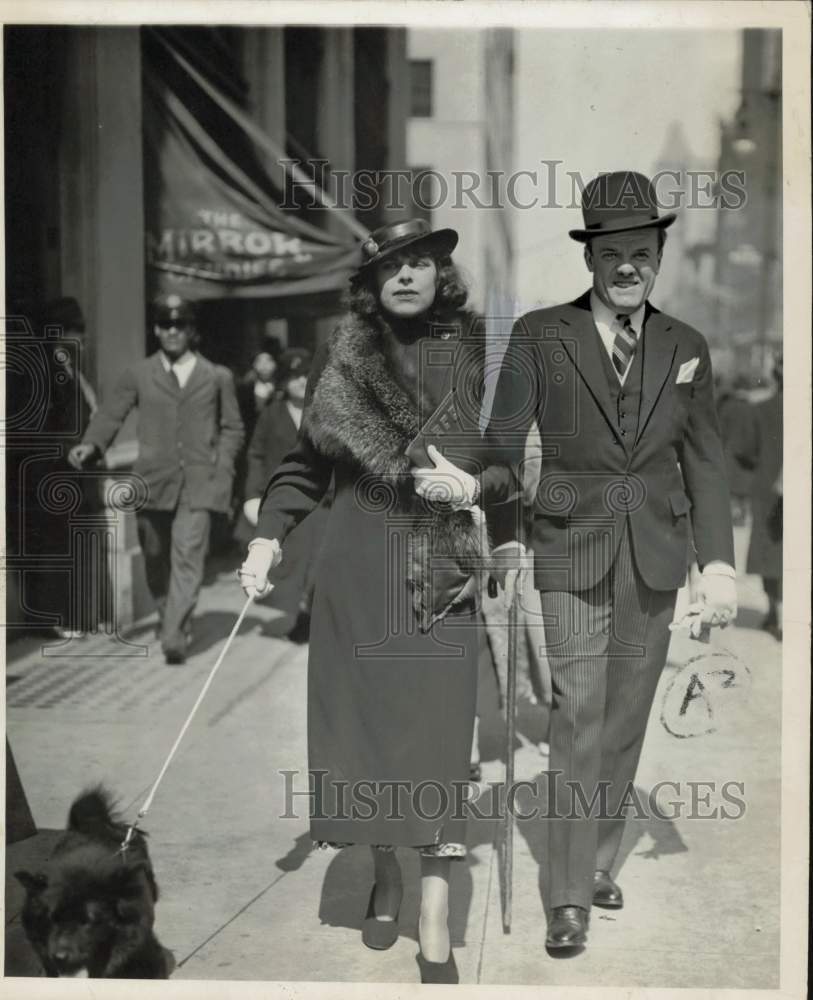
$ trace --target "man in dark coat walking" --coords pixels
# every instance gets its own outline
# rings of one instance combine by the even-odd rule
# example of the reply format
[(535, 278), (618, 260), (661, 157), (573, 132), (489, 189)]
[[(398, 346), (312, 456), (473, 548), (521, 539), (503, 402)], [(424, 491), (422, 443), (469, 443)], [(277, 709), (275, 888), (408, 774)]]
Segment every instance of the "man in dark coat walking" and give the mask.
[(232, 373), (197, 354), (193, 306), (177, 295), (165, 295), (154, 303), (154, 331), (161, 349), (126, 371), (110, 396), (95, 415), (80, 444), (71, 451), (70, 460), (76, 468), (107, 448), (134, 406), (139, 410), (138, 435), (139, 456), (133, 468), (147, 486), (147, 501), (137, 515), (139, 540), (144, 556), (147, 582), (158, 611), (160, 640), (168, 664), (183, 664), (191, 634), (190, 622), (202, 582), (209, 537), (211, 512), (229, 512), (235, 459), (244, 438)]
[(555, 790), (545, 884), (549, 912), (547, 946), (571, 949), (585, 944), (590, 905), (621, 908), (623, 894), (611, 875), (624, 828), (624, 802), (629, 803), (650, 709), (666, 658), (677, 590), (684, 583), (689, 555), (689, 517), (701, 573), (699, 608), (692, 627), (728, 624), (736, 615), (733, 539), (724, 458), (715, 412), (709, 350), (702, 334), (649, 304), (672, 214), (659, 215), (653, 184), (640, 174), (621, 172), (601, 176), (586, 186), (583, 197), (584, 227), (569, 234), (582, 244), (594, 287), (574, 302), (528, 313), (515, 324), (500, 372), (487, 435), (502, 461), (483, 472), (482, 493), (499, 501), (490, 511), (497, 557), (504, 567), (496, 575), (509, 597), (520, 581), (517, 553), (524, 550), (520, 467), (529, 426), (536, 421), (542, 440), (542, 464), (529, 543), (534, 553), (534, 585), (540, 592), (553, 689), (550, 735), (550, 779)]

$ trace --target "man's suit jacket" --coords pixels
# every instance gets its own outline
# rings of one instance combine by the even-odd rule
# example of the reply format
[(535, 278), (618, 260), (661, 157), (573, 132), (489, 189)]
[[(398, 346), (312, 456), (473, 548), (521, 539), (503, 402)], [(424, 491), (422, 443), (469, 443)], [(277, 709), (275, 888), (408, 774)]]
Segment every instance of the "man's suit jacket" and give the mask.
[[(612, 565), (628, 516), (635, 563), (645, 583), (654, 590), (672, 590), (684, 583), (691, 527), (700, 567), (715, 559), (734, 564), (732, 529), (725, 465), (715, 411), (709, 351), (701, 333), (647, 304), (641, 345), (643, 370), (637, 437), (622, 437), (613, 408), (607, 370), (600, 353), (605, 350), (595, 326), (587, 293), (572, 303), (528, 313), (515, 323), (498, 379), (487, 435), (498, 462), (483, 473), (482, 486), (495, 544), (521, 536), (520, 468), (529, 426), (536, 420), (542, 443), (541, 475), (535, 498), (531, 541), (535, 554), (535, 584), (539, 590), (583, 590), (599, 582)], [(677, 381), (682, 368), (695, 368), (690, 380)]]
[(233, 378), (228, 369), (210, 362), (200, 355), (183, 390), (163, 366), (159, 351), (124, 372), (113, 392), (96, 413), (84, 437), (84, 442), (93, 444), (102, 451), (109, 445), (131, 409), (138, 406), (138, 457), (133, 470), (143, 478), (149, 488), (145, 509), (172, 510), (176, 506), (181, 488), (185, 482), (192, 508), (226, 512), (230, 510), (235, 459), (243, 440), (243, 428), (236, 397)]

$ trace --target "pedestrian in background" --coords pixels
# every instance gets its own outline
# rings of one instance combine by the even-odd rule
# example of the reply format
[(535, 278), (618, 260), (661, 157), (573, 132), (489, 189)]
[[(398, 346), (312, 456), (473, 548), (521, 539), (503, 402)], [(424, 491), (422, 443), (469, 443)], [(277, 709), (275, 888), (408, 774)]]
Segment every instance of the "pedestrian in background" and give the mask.
[(732, 521), (735, 526), (742, 526), (746, 523), (754, 471), (753, 458), (756, 431), (753, 407), (746, 395), (747, 381), (742, 375), (733, 380), (722, 378), (716, 380), (715, 395), (721, 437), (723, 442), (732, 508)]
[(262, 411), (273, 400), (278, 384), (277, 375), (278, 361), (270, 351), (264, 350), (257, 353), (248, 372), (240, 378), (237, 384), (237, 393), (247, 438), (249, 441), (257, 420)]
[(783, 360), (781, 352), (775, 357), (773, 373), (777, 388), (773, 396), (753, 406), (754, 432), (751, 460), (754, 471), (752, 487), (752, 525), (746, 571), (761, 576), (770, 607), (761, 627), (781, 641), (782, 636), (782, 597), (783, 487), (782, 481), (783, 463)]
[(160, 643), (168, 664), (184, 664), (191, 637), (191, 620), (201, 586), (208, 547), (212, 511), (226, 513), (230, 510), (235, 459), (244, 437), (232, 375), (227, 368), (211, 363), (196, 351), (198, 342), (193, 304), (174, 294), (159, 297), (152, 305), (153, 329), (160, 349), (125, 372), (93, 418), (81, 442), (70, 453), (71, 464), (78, 469), (109, 446), (131, 409), (138, 408), (138, 456), (133, 470), (147, 485), (146, 503), (137, 513), (138, 537), (144, 557), (147, 582), (158, 612)]
[[(98, 405), (95, 391), (82, 370), (86, 333), (85, 319), (78, 301), (72, 297), (60, 297), (49, 302), (44, 309), (42, 322), (46, 336), (46, 409), (40, 432), (43, 442), (50, 442), (59, 449), (59, 457), (28, 465), (22, 514), (26, 552), (45, 565), (25, 573), (25, 604), (38, 613), (56, 617), (55, 633), (62, 638), (77, 638), (97, 627), (108, 597), (105, 568), (96, 566), (90, 571), (82, 563), (93, 549), (80, 541), (87, 536), (87, 525), (80, 522), (101, 509), (97, 478), (79, 475), (67, 460), (70, 449), (79, 441)], [(60, 503), (51, 510), (51, 500), (64, 489), (66, 480), (73, 484), (76, 505), (67, 516)], [(72, 561), (69, 582), (59, 567), (67, 556)], [(87, 588), (88, 579), (93, 581), (92, 589)]]
[[(424, 457), (409, 447), (453, 387), (459, 400), (468, 400), (466, 432), (477, 443), (483, 372), (481, 339), (470, 338), (471, 316), (462, 310), (468, 294), (450, 258), (458, 237), (452, 229), (434, 231), (421, 219), (383, 226), (364, 246), (365, 260), (351, 280), (350, 309), (312, 370), (301, 432), (296, 446), (270, 480), (260, 507), (257, 533), (240, 572), (246, 594), (262, 591), (270, 568), (286, 557), (289, 531), (317, 508), (335, 476), (335, 494), (317, 564), (308, 672), (308, 749), (316, 793), (312, 803), (311, 836), (323, 845), (368, 844), (372, 850), (375, 877), (362, 930), (363, 942), (374, 949), (394, 945), (403, 890), (395, 847), (416, 847), (421, 857), (420, 968), (423, 982), (457, 982), (448, 924), (450, 861), (465, 856), (465, 811), (453, 804), (468, 782), (477, 681), (476, 583), (474, 569), (484, 534), (476, 513), (477, 480), (429, 446)], [(445, 475), (442, 504), (427, 494), (424, 476), (434, 462), (437, 475)], [(340, 800), (345, 787), (365, 797), (365, 813), (345, 811)], [(421, 809), (416, 790), (429, 782), (434, 789), (431, 808)], [(445, 557), (446, 572), (428, 571), (428, 560), (440, 550)]]
[[(257, 524), (260, 500), (270, 479), (288, 453), (295, 447), (301, 424), (308, 377), (312, 361), (311, 353), (304, 349), (288, 349), (280, 357), (276, 377), (278, 388), (277, 396), (261, 409), (248, 447), (246, 480), (244, 492), (243, 514), (251, 529), (250, 539)], [(286, 540), (285, 561), (269, 573), (269, 581), (275, 586), (268, 603), (285, 611), (295, 620), (287, 635), (294, 641), (305, 641), (308, 634), (314, 583), (313, 567), (323, 533), (327, 510), (327, 499), (311, 513), (306, 524), (293, 530)]]

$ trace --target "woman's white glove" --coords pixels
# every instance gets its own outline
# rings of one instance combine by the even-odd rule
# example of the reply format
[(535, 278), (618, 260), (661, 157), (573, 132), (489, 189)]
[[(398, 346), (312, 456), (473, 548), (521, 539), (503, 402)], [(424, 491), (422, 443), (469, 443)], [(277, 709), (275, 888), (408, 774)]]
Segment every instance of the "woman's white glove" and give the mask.
[(434, 445), (428, 445), (427, 454), (434, 463), (434, 468), (417, 468), (412, 470), (416, 493), (428, 501), (449, 504), (453, 510), (469, 508), (478, 501), (478, 486), (476, 478), (447, 460)]
[(275, 539), (258, 538), (249, 543), (246, 559), (238, 571), (241, 586), (247, 597), (258, 599), (266, 596), (274, 588), (267, 580), (268, 572), (282, 561), (282, 554), (279, 542)]

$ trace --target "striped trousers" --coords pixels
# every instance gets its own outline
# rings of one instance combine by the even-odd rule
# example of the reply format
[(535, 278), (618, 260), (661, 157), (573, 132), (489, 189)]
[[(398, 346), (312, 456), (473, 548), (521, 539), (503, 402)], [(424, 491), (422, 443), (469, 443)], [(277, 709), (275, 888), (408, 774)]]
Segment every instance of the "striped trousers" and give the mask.
[(578, 592), (542, 591), (541, 598), (553, 693), (550, 728), (550, 781), (554, 783), (555, 818), (549, 822), (546, 892), (548, 906), (578, 905), (590, 910), (594, 870), (611, 870), (621, 842), (625, 820), (618, 810), (635, 776), (648, 718), (659, 678), (666, 659), (677, 591), (652, 591), (642, 580), (636, 568), (628, 526), (622, 536), (614, 564), (602, 580), (590, 589)]

